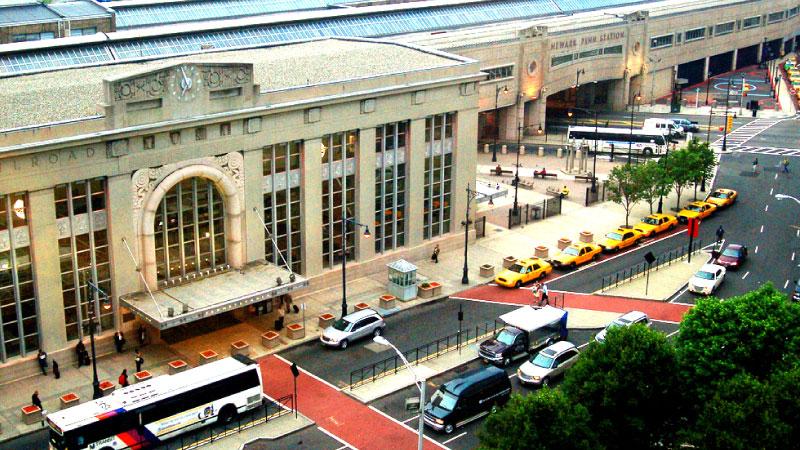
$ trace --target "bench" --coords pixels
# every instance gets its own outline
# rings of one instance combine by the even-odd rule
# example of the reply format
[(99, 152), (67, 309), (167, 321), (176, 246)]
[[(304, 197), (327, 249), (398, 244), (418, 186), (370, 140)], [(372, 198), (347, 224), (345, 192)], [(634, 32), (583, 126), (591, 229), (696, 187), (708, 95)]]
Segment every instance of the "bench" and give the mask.
[(527, 189), (534, 189), (534, 182), (531, 180), (523, 180), (521, 179), (519, 183), (520, 185), (520, 187)]
[(513, 170), (507, 169), (502, 169), (499, 171), (495, 169), (490, 169), (489, 173), (490, 175), (501, 176), (513, 176), (514, 172)]
[(536, 171), (534, 171), (534, 178), (539, 177), (543, 179), (547, 177), (557, 178), (557, 174), (555, 173)]
[(575, 180), (579, 180), (587, 182), (595, 181), (598, 179), (597, 178), (590, 175), (577, 175), (573, 178), (575, 178)]
[(550, 195), (557, 196), (564, 198), (568, 196), (569, 195), (566, 195), (562, 196), (561, 192), (561, 188), (554, 186), (548, 186), (546, 189), (546, 193)]

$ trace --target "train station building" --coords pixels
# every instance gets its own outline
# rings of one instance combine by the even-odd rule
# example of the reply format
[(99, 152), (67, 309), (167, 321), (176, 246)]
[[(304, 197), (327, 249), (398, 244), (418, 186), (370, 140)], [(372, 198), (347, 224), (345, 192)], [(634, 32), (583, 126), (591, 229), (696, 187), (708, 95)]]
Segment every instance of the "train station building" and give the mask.
[[(338, 282), (344, 248), (353, 278), (385, 269), (385, 262), (425, 256), (434, 245), (463, 246), (463, 220), (467, 204), (466, 186), (474, 183), (477, 141), (491, 135), (515, 141), (521, 124), (528, 135), (547, 129), (547, 119), (572, 106), (595, 110), (624, 110), (639, 96), (644, 104), (671, 92), (680, 78), (692, 83), (793, 51), (800, 35), (800, 5), (797, 0), (592, 0), (589, 6), (569, 0), (512, 0), (505, 2), (405, 2), (232, 18), (223, 10), (203, 10), (203, 22), (179, 22), (177, 7), (187, 16), (208, 2), (163, 3), (134, 18), (164, 23), (135, 24), (111, 6), (116, 32), (0, 45), (0, 312), (0, 381), (35, 371), (35, 351), (67, 351), (86, 335), (90, 310), (97, 314), (103, 336), (144, 323), (155, 333), (168, 334), (222, 313), (249, 314), (253, 305), (273, 314), (276, 300), (285, 294)], [(369, 226), (370, 239), (355, 222)]]

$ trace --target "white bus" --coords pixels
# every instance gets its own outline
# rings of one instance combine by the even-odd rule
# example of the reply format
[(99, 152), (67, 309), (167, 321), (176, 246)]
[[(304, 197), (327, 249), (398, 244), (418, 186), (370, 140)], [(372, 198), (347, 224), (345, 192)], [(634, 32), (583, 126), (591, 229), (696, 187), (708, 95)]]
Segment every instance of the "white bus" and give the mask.
[(662, 135), (662, 130), (650, 129), (640, 129), (612, 128), (596, 128), (592, 126), (570, 126), (568, 130), (568, 140), (579, 145), (587, 145), (592, 151), (595, 147), (595, 140), (597, 140), (597, 148), (599, 152), (610, 152), (613, 144), (615, 153), (626, 154), (630, 145), (631, 154), (640, 154), (646, 156), (659, 155), (665, 153), (669, 142), (668, 136)]
[(50, 430), (50, 449), (73, 450), (81, 449), (104, 450), (135, 449), (157, 446), (165, 440), (191, 430), (215, 423), (229, 423), (240, 413), (262, 406), (263, 395), (259, 365), (242, 355), (213, 362), (178, 374), (161, 376), (120, 389), (105, 397), (46, 415)]

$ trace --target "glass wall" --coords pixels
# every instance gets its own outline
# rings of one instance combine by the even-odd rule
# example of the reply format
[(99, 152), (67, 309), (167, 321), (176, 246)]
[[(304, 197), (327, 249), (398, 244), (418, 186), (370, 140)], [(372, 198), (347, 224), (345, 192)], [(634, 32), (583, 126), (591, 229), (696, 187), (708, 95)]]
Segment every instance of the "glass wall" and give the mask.
[(407, 135), (409, 127), (407, 121), (377, 126), (375, 147), (376, 155), (375, 191), (375, 219), (374, 226), (375, 250), (377, 254), (403, 246), (405, 241), (405, 184), (406, 170), (405, 159)]
[(427, 117), (425, 136), (426, 145), (424, 203), (424, 239), (429, 239), (450, 232), (451, 222), (452, 172), (453, 128), (455, 113), (446, 113)]
[(172, 188), (163, 198), (155, 216), (155, 241), (158, 282), (184, 277), (191, 274), (226, 265), (226, 243), (225, 239), (223, 198), (211, 181), (201, 178), (190, 178), (181, 182)]
[(342, 233), (342, 225), (343, 213), (350, 219), (355, 218), (354, 204), (355, 200), (355, 175), (356, 163), (355, 150), (358, 144), (358, 131), (346, 131), (323, 136), (321, 141), (322, 163), (322, 206), (323, 266), (327, 268), (341, 262), (343, 242), (347, 243), (347, 259), (354, 259), (354, 239), (355, 231), (352, 224), (348, 224), (344, 241)]
[(0, 326), (0, 361), (4, 362), (9, 358), (20, 355), (24, 356), (39, 349), (39, 338), (37, 304), (33, 280), (34, 270), (30, 250), (30, 237), (27, 220), (29, 216), (27, 195), (23, 192), (5, 195), (0, 195)]
[[(68, 340), (79, 339), (88, 334), (89, 314), (93, 312), (98, 319), (100, 332), (114, 329), (114, 311), (110, 296), (112, 292), (107, 231), (106, 194), (106, 184), (103, 178), (81, 181), (55, 186), (55, 207), (59, 233), (59, 253), (62, 295), (65, 315), (66, 336)], [(88, 287), (87, 280), (104, 292), (104, 296)]]
[[(301, 172), (300, 168), (301, 162), (300, 157), (303, 145), (302, 140), (268, 146), (263, 149), (264, 203), (264, 217), (269, 233), (265, 233), (265, 260), (279, 266), (284, 266), (284, 259), (293, 272), (301, 273), (301, 251), (300, 190)], [(279, 251), (278, 253), (275, 248), (276, 243)], [(270, 233), (275, 242), (270, 237)]]

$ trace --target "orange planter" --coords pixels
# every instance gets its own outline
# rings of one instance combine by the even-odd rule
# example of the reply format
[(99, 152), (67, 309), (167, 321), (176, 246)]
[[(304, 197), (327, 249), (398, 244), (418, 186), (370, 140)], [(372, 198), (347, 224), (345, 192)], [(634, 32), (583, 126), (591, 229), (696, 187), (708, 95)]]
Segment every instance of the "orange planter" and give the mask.
[(396, 296), (387, 294), (379, 296), (379, 303), (381, 308), (387, 310), (394, 308), (396, 303)]
[(152, 373), (147, 370), (145, 370), (138, 372), (134, 373), (134, 379), (136, 383), (148, 380), (152, 378)]
[(105, 380), (100, 382), (99, 387), (104, 397), (108, 395), (115, 390), (115, 384), (107, 380)]
[(336, 317), (331, 314), (327, 313), (324, 313), (318, 316), (318, 326), (320, 329), (324, 329), (332, 325), (333, 321), (334, 321)]
[(78, 404), (79, 402), (79, 396), (74, 393), (70, 392), (60, 397), (60, 401), (61, 409), (65, 409)]
[(366, 303), (362, 302), (355, 305), (356, 312), (357, 311), (359, 311), (370, 308), (368, 307), (370, 306)]
[(230, 352), (231, 356), (237, 355), (249, 356), (249, 352), (250, 348), (248, 343), (242, 340), (239, 340), (231, 343)]
[(174, 360), (168, 363), (169, 369), (169, 373), (170, 375), (175, 374), (187, 369), (188, 365), (185, 361), (181, 360)]
[(276, 348), (280, 343), (279, 337), (280, 337), (279, 333), (272, 331), (267, 331), (261, 335), (261, 342), (264, 347), (270, 349)]
[(199, 364), (201, 365), (209, 363), (214, 361), (218, 359), (218, 353), (212, 350), (208, 349), (199, 353)]
[(305, 337), (305, 330), (302, 324), (296, 323), (287, 326), (287, 334), (290, 339), (301, 339)]

